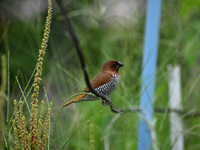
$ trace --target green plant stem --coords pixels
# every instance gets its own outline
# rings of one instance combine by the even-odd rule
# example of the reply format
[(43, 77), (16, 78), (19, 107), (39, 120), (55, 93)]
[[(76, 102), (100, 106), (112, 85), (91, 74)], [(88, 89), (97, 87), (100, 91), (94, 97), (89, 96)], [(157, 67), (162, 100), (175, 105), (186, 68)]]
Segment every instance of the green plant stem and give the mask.
[[(43, 87), (45, 95), (45, 97), (47, 101), (48, 109), (50, 109), (49, 101), (48, 98), (47, 94), (46, 89), (47, 88)], [(49, 127), (48, 140), (48, 150), (50, 150), (50, 136), (51, 138), (50, 133), (51, 129), (50, 131), (50, 125), (51, 123), (49, 123)], [(49, 122), (50, 122), (50, 118), (51, 118), (49, 115)]]
[[(26, 90), (32, 78), (33, 78), (36, 67), (35, 68), (32, 74), (32, 75), (29, 80), (24, 90), (24, 94)], [(33, 87), (34, 82), (33, 84), (32, 82), (32, 84), (27, 94), (26, 93), (26, 98), (27, 98), (31, 91)], [(9, 121), (9, 125), (13, 124), (12, 123), (12, 120), (14, 116), (15, 113), (13, 113), (11, 119)], [(19, 99), (21, 100), (23, 96)], [(23, 102), (22, 106), (24, 104)], [(19, 104), (18, 103), (18, 105), (19, 105)], [(11, 127), (12, 127), (12, 126), (11, 125)]]
[[(57, 113), (56, 120), (55, 120), (55, 123), (54, 122), (53, 131), (51, 135), (51, 137), (53, 137), (56, 128), (57, 122), (59, 115), (60, 114), (62, 107), (59, 109), (59, 112)], [(73, 97), (73, 96), (76, 96), (83, 93), (83, 92), (71, 96), (64, 103)], [(53, 141), (51, 141), (51, 146)], [(52, 139), (52, 138), (51, 138)]]
[(7, 147), (9, 150), (9, 134), (10, 126), (9, 122), (10, 116), (10, 53), (8, 50), (8, 61), (7, 70), (7, 74), (8, 80), (7, 78), (8, 82), (7, 80), (8, 83), (7, 88), (7, 121), (6, 119), (7, 125), (7, 130), (6, 128), (7, 132)]
[(31, 111), (29, 107), (27, 102), (26, 97), (24, 94), (24, 92), (21, 86), (17, 77), (16, 75), (16, 79), (18, 84), (23, 97), (29, 111), (29, 112), (31, 116)]
[(109, 105), (105, 107), (100, 111), (92, 117), (81, 124), (76, 130), (76, 132), (75, 130), (72, 134), (65, 142), (59, 149), (59, 150), (63, 150), (66, 145), (73, 136), (84, 126), (89, 122), (92, 120), (98, 115), (102, 112), (108, 107), (109, 107)]

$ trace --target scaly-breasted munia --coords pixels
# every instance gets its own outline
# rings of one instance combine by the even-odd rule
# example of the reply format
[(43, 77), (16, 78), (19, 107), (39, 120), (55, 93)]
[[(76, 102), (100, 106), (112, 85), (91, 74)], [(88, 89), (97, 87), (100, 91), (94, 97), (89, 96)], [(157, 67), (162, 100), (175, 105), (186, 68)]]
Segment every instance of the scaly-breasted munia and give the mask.
[[(115, 89), (119, 82), (119, 75), (118, 71), (120, 67), (124, 66), (123, 64), (115, 60), (108, 60), (103, 66), (101, 70), (94, 78), (91, 82), (92, 87), (98, 92), (107, 96), (112, 93), (114, 89)], [(83, 92), (85, 93), (83, 94), (81, 94), (77, 96), (77, 97), (70, 101), (64, 104), (62, 107), (64, 107), (72, 103), (74, 103), (84, 101), (93, 101), (99, 99), (99, 98), (90, 94), (86, 94), (91, 91), (89, 91), (88, 87), (86, 87)]]

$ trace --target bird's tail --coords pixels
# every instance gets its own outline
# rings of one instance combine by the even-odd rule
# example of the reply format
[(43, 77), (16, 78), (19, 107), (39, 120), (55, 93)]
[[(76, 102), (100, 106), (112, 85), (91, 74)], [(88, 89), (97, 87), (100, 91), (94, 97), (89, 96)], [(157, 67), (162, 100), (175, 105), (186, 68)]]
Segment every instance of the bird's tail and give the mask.
[(70, 101), (66, 103), (62, 106), (60, 107), (65, 107), (70, 104), (73, 103), (75, 103), (79, 101), (87, 95), (88, 94), (80, 94), (82, 95), (78, 95), (77, 97)]

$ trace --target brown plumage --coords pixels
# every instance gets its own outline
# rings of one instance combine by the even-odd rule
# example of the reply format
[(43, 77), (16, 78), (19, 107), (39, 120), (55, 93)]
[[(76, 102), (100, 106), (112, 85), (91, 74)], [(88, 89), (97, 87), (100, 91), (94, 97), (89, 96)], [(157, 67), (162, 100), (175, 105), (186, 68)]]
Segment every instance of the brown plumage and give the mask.
[[(115, 60), (109, 60), (111, 61), (107, 61), (103, 66), (101, 70), (94, 78), (91, 82), (92, 87), (100, 93), (106, 95), (107, 95), (111, 94), (118, 84), (119, 82), (119, 75), (118, 71), (120, 67), (124, 66), (123, 64)], [(87, 93), (91, 91), (89, 91), (88, 87), (86, 87), (83, 92), (86, 92), (83, 94), (81, 94), (77, 96), (77, 97), (70, 101), (64, 104), (62, 107), (64, 107), (72, 103), (74, 103), (82, 101), (93, 101), (99, 99), (98, 97), (87, 94)]]

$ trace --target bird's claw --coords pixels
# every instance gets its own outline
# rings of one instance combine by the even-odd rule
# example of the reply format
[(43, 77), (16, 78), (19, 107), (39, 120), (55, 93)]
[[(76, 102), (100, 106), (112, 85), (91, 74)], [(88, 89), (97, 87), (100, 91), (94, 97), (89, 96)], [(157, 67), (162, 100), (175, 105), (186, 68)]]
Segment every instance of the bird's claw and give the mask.
[(110, 105), (111, 111), (115, 113), (119, 113), (123, 115), (125, 114), (120, 110), (119, 109), (115, 109), (113, 104), (112, 103), (112, 102), (108, 96), (107, 95), (107, 100), (102, 99), (102, 102), (101, 102), (103, 106), (105, 106)]
[(110, 107), (112, 112), (117, 113), (119, 113), (123, 115), (125, 114), (119, 109), (115, 109), (113, 103)]
[(103, 106), (111, 105), (112, 103), (112, 102), (109, 97), (105, 95), (107, 99), (106, 100), (102, 99), (102, 102), (101, 102)]
[(103, 106), (107, 106), (106, 101), (102, 99), (101, 103), (102, 103)]
[(101, 102), (103, 106), (105, 106), (110, 105), (110, 101), (102, 100)]

